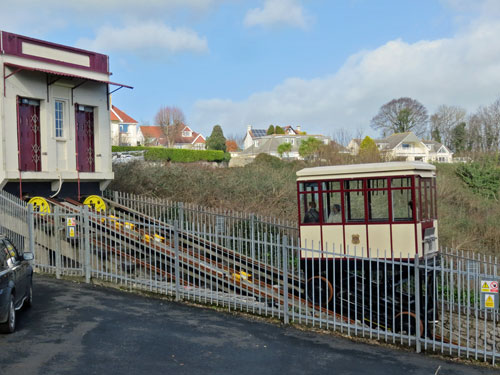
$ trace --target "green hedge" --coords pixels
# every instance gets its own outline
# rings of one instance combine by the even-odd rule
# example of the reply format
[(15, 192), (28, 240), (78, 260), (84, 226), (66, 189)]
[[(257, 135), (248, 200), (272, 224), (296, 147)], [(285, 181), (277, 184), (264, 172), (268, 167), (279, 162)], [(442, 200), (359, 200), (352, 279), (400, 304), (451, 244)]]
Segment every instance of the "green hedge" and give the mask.
[(145, 150), (144, 157), (145, 161), (160, 161), (183, 162), (195, 162), (199, 161), (220, 162), (228, 162), (230, 159), (230, 154), (222, 151), (214, 150), (202, 150), (180, 149), (165, 148), (160, 146), (158, 147), (151, 147), (139, 146), (135, 147), (131, 146), (112, 146), (112, 151), (115, 152), (138, 151)]
[(229, 160), (223, 151), (213, 150), (199, 150), (179, 149), (157, 148), (147, 150), (144, 156), (145, 160), (150, 161), (161, 161), (184, 162), (209, 161), (210, 162), (220, 162)]

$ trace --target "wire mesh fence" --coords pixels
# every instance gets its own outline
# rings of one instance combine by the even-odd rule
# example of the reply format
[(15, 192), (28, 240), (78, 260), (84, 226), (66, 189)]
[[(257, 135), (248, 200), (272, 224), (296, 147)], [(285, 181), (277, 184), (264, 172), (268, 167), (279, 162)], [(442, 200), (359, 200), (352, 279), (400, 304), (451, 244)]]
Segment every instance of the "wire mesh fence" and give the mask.
[[(350, 248), (347, 255), (335, 248), (319, 250), (313, 243), (306, 249), (302, 248), (292, 227), (266, 222), (259, 229), (249, 230), (241, 224), (248, 219), (225, 215), (225, 221), (231, 221), (231, 225), (218, 226), (213, 214), (204, 210), (179, 213), (178, 206), (156, 207), (159, 202), (140, 208), (131, 201), (110, 199), (108, 211), (94, 212), (85, 207), (62, 203), (54, 206), (51, 213), (33, 212), (31, 207), (5, 194), (0, 194), (1, 231), (11, 237), (18, 248), (35, 251), (35, 266), (37, 270), (62, 275), (73, 275), (102, 280), (128, 288), (169, 295), (178, 300), (184, 299), (277, 318), (283, 321), (341, 331), (349, 335), (366, 337), (413, 347), (418, 351), (436, 352), (495, 363), (500, 357), (500, 333), (498, 309), (486, 307), (482, 297), (484, 280), (498, 282), (499, 265), (496, 258), (444, 249), (436, 256), (417, 259), (394, 259), (390, 257), (365, 258), (363, 248)], [(177, 210), (175, 214), (164, 214), (168, 209)]]

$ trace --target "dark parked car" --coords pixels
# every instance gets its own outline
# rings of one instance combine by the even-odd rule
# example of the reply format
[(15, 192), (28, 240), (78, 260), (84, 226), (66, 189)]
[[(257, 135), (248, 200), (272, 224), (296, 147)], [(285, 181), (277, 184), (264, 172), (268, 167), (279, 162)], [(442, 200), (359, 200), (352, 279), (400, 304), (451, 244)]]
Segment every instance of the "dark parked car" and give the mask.
[(34, 258), (33, 253), (27, 252), (21, 255), (13, 245), (4, 235), (0, 235), (0, 331), (4, 333), (10, 333), (14, 332), (16, 324), (16, 311), (20, 309), (23, 305), (27, 307), (31, 306), (32, 300), (32, 281), (33, 269), (29, 261)]

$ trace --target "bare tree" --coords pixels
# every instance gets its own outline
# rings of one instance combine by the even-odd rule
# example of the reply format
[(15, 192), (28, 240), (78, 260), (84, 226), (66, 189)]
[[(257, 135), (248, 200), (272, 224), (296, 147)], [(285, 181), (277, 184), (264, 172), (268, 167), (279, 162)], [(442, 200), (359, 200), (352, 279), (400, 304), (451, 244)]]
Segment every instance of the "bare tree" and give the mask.
[(385, 137), (393, 133), (401, 133), (410, 131), (414, 132), (417, 136), (422, 136), (427, 132), (428, 117), (427, 110), (421, 103), (414, 99), (406, 97), (403, 97), (398, 99), (394, 99), (382, 106), (376, 116), (371, 119), (371, 128), (382, 131), (383, 136)]
[(168, 147), (172, 147), (175, 142), (175, 138), (179, 135), (183, 128), (185, 124), (185, 117), (181, 109), (177, 107), (162, 106), (158, 111), (155, 116), (155, 124), (160, 126), (164, 135), (165, 135), (166, 141)]
[(434, 114), (430, 117), (431, 133), (431, 138), (436, 141), (444, 144), (448, 147), (451, 147), (453, 138), (452, 133), (456, 126), (465, 121), (467, 115), (466, 110), (460, 107), (454, 106), (441, 105)]

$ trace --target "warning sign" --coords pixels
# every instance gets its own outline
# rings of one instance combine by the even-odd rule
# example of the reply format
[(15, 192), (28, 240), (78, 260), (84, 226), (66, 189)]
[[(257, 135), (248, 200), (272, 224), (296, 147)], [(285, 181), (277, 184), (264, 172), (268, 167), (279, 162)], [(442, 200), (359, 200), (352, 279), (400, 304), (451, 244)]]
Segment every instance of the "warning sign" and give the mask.
[(492, 293), (498, 293), (498, 282), (496, 281), (481, 280), (481, 292)]
[(76, 219), (73, 217), (68, 217), (66, 221), (67, 228), (66, 232), (66, 236), (68, 239), (72, 239), (76, 237)]
[(481, 280), (481, 307), (488, 309), (499, 309), (499, 291), (498, 289), (499, 285), (498, 281), (494, 280)]
[(485, 300), (484, 307), (486, 308), (490, 308), (494, 309), (495, 307), (495, 295), (491, 294), (486, 294), (485, 296)]
[(490, 283), (490, 292), (497, 293), (498, 293), (498, 282), (494, 281)]

